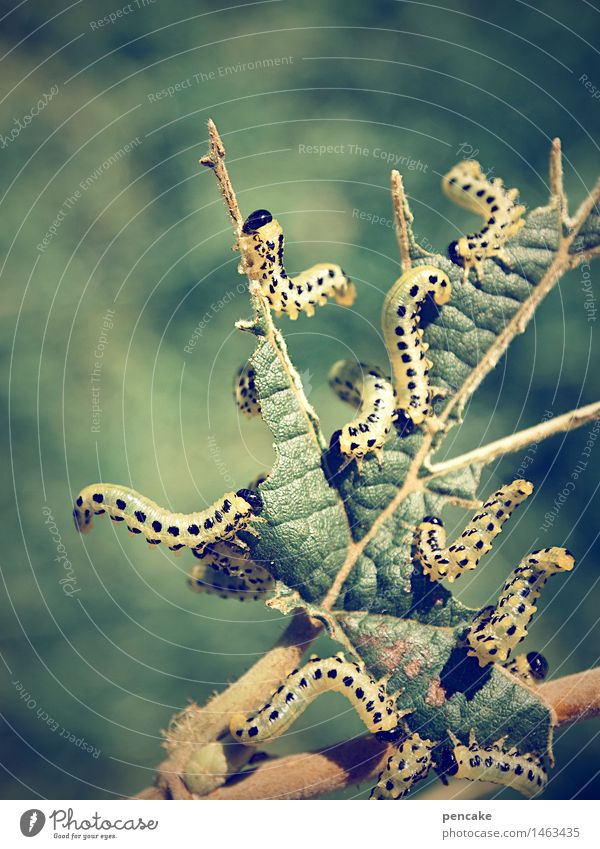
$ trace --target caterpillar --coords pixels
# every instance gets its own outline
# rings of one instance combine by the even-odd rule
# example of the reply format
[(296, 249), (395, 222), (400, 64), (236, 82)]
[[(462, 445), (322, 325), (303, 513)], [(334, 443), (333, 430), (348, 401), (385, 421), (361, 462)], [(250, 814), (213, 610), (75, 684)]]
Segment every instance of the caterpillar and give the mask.
[(418, 782), (426, 778), (432, 765), (432, 758), (431, 751), (434, 745), (431, 741), (421, 738), (418, 733), (414, 733), (400, 744), (394, 753), (389, 757), (384, 769), (380, 774), (376, 785), (371, 792), (370, 799), (380, 800), (385, 799), (403, 799)]
[(355, 460), (360, 473), (365, 455), (371, 452), (375, 454), (381, 467), (383, 460), (383, 448), (391, 427), (395, 408), (393, 387), (378, 368), (345, 360), (340, 360), (334, 364), (329, 373), (329, 384), (341, 399), (358, 408), (358, 416), (333, 434), (330, 444), (330, 450), (343, 454), (347, 458)]
[(488, 746), (480, 746), (476, 741), (473, 731), (470, 732), (468, 745), (464, 744), (449, 730), (448, 735), (453, 745), (452, 749), (446, 749), (438, 756), (436, 767), (442, 774), (473, 781), (487, 781), (511, 787), (524, 796), (530, 797), (542, 791), (547, 783), (547, 774), (538, 758), (530, 754), (519, 754), (516, 748), (505, 749), (505, 737)]
[(419, 326), (421, 308), (426, 298), (431, 295), (437, 305), (446, 304), (451, 297), (451, 285), (448, 276), (441, 270), (427, 264), (407, 270), (395, 283), (385, 297), (382, 312), (382, 326), (386, 348), (391, 362), (397, 407), (396, 425), (401, 433), (405, 434), (424, 422), (432, 413), (432, 392), (429, 385), (428, 374), (432, 364), (425, 356), (428, 346), (422, 339), (423, 331)]
[(302, 311), (309, 317), (314, 315), (316, 305), (323, 306), (331, 296), (341, 306), (352, 306), (356, 293), (355, 287), (339, 265), (323, 263), (315, 265), (293, 278), (289, 278), (283, 266), (284, 240), (282, 227), (268, 210), (255, 210), (246, 218), (239, 239), (239, 245), (242, 259), (240, 270), (251, 275), (260, 285), (262, 293), (278, 317), (284, 312), (294, 321)]
[(531, 685), (544, 680), (547, 676), (549, 669), (548, 660), (541, 654), (533, 651), (526, 654), (521, 654), (504, 664), (505, 669), (518, 677), (525, 683)]
[(492, 662), (505, 663), (518, 643), (526, 637), (528, 625), (537, 609), (535, 603), (547, 578), (556, 573), (571, 571), (575, 562), (573, 556), (568, 550), (561, 548), (548, 548), (530, 553), (523, 559), (504, 585), (498, 604), (495, 608), (486, 608), (476, 617), (467, 634), (468, 654), (476, 658), (482, 668)]
[(213, 545), (208, 546), (201, 552), (195, 550), (191, 552), (201, 561), (193, 567), (188, 583), (192, 590), (209, 594), (216, 594), (223, 598), (236, 598), (243, 602), (259, 600), (273, 589), (274, 583), (269, 572), (250, 559), (249, 552), (226, 542), (220, 542)]
[(263, 520), (258, 515), (262, 510), (262, 500), (258, 492), (244, 488), (227, 494), (206, 510), (189, 514), (173, 513), (160, 507), (154, 502), (132, 489), (108, 483), (98, 483), (85, 487), (77, 497), (73, 513), (76, 529), (85, 534), (92, 529), (94, 515), (107, 513), (114, 522), (125, 521), (131, 534), (142, 534), (150, 545), (166, 543), (173, 552), (186, 547), (201, 551), (207, 546), (220, 541), (233, 540), (242, 548), (248, 547), (237, 535), (242, 531), (257, 535), (252, 523)]
[(445, 532), (441, 519), (431, 516), (425, 517), (417, 529), (415, 537), (416, 558), (431, 581), (438, 581), (446, 577), (451, 583), (465, 572), (476, 568), (482, 555), (492, 548), (492, 541), (501, 531), (504, 524), (516, 507), (532, 493), (534, 485), (524, 480), (516, 480), (492, 494), (484, 504), (479, 512), (475, 514), (457, 541), (446, 548)]
[(526, 207), (515, 203), (519, 193), (517, 189), (506, 189), (501, 178), (488, 179), (482, 171), (479, 163), (473, 160), (466, 160), (455, 165), (442, 179), (443, 190), (450, 199), (468, 210), (482, 215), (485, 223), (480, 231), (460, 238), (449, 245), (448, 251), (451, 261), (464, 268), (465, 280), (468, 275), (470, 268), (473, 267), (479, 280), (483, 279), (483, 261), (489, 258), (497, 257), (506, 262), (503, 249), (507, 240), (515, 235), (525, 223), (522, 217)]
[(252, 366), (248, 363), (241, 366), (236, 376), (234, 384), (234, 397), (239, 410), (244, 416), (250, 419), (260, 414), (261, 409), (255, 382), (255, 372)]
[(371, 733), (377, 733), (384, 739), (389, 739), (397, 727), (401, 716), (406, 712), (398, 711), (395, 706), (395, 697), (386, 696), (385, 684), (377, 682), (368, 675), (361, 664), (347, 661), (341, 653), (325, 659), (314, 656), (300, 669), (294, 669), (258, 713), (248, 718), (243, 714), (234, 714), (230, 721), (230, 732), (233, 738), (246, 745), (255, 745), (273, 740), (286, 731), (316, 697), (325, 692), (334, 691), (341, 693), (347, 697)]

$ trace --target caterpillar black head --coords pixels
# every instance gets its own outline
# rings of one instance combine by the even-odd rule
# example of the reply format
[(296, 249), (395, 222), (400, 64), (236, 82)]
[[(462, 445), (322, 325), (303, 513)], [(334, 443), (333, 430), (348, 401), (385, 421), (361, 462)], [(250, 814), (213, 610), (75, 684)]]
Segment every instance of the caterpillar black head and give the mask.
[(374, 736), (379, 740), (384, 742), (399, 743), (407, 736), (403, 727), (399, 725), (392, 729), (387, 731), (377, 731)]
[(458, 771), (458, 764), (456, 758), (452, 749), (445, 749), (438, 754), (436, 758), (436, 764), (437, 770), (441, 775), (448, 776), (454, 776)]
[(257, 491), (245, 488), (236, 491), (236, 495), (241, 498), (242, 498), (249, 504), (252, 511), (256, 516), (261, 513), (264, 505), (260, 495)]
[(78, 498), (77, 505), (73, 510), (73, 517), (76, 530), (82, 533), (84, 533), (91, 529), (92, 515), (91, 510), (87, 508), (83, 509), (78, 509), (82, 502), (82, 498)]
[(260, 209), (254, 211), (248, 216), (244, 222), (242, 230), (246, 235), (256, 231), (272, 221), (273, 217), (269, 211), (264, 209)]
[(544, 680), (548, 674), (549, 668), (548, 662), (544, 656), (537, 652), (529, 652), (526, 657), (530, 672), (534, 679), (539, 680)]
[(455, 264), (459, 266), (464, 268), (464, 259), (461, 255), (459, 251), (459, 244), (457, 239), (449, 244), (448, 249), (448, 255), (451, 261)]
[(415, 429), (415, 425), (410, 415), (404, 409), (397, 409), (395, 415), (394, 424), (399, 437), (406, 437), (412, 434)]
[(438, 525), (442, 527), (443, 527), (443, 522), (439, 517), (433, 516), (425, 516), (421, 522), (431, 524)]

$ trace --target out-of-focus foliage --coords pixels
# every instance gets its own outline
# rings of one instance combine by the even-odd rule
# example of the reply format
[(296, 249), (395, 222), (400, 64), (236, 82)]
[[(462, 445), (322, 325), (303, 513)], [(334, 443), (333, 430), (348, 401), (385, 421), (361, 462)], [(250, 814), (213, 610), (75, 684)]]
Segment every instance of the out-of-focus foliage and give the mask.
[[(218, 4), (140, 2), (113, 23), (97, 24), (113, 7), (86, 1), (52, 18), (45, 4), (24, 3), (3, 20), (1, 137), (3, 414), (8, 460), (3, 498), (2, 612), (3, 796), (110, 797), (146, 786), (161, 755), (159, 730), (190, 696), (200, 701), (240, 673), (270, 645), (285, 626), (280, 613), (190, 593), (184, 578), (191, 563), (131, 540), (104, 521), (84, 542), (72, 530), (69, 505), (77, 488), (96, 479), (127, 483), (176, 510), (200, 509), (227, 489), (240, 487), (274, 461), (270, 434), (258, 420), (246, 422), (235, 411), (230, 388), (235, 370), (252, 350), (252, 341), (232, 327), (250, 308), (230, 247), (232, 234), (211, 176), (196, 165), (206, 146), (205, 121), (212, 115), (228, 145), (230, 169), (244, 213), (263, 206), (276, 212), (287, 232), (287, 264), (293, 272), (325, 258), (341, 263), (360, 287), (355, 310), (326, 307), (313, 319), (284, 324), (288, 345), (327, 434), (343, 422), (347, 411), (327, 390), (326, 369), (340, 356), (385, 361), (378, 325), (383, 292), (399, 274), (388, 189), (391, 166), (403, 172), (423, 246), (439, 250), (474, 222), (440, 195), (439, 176), (457, 159), (472, 155), (517, 187), (529, 208), (545, 202), (548, 138), (560, 134), (567, 159), (566, 188), (575, 203), (585, 195), (597, 173), (598, 102), (585, 82), (595, 82), (592, 37), (597, 17), (591, 7), (551, 2), (541, 11), (518, 4), (447, 3), (453, 10), (413, 3), (256, 3), (218, 12)], [(555, 676), (598, 663), (596, 451), (585, 453), (591, 429), (585, 430), (538, 445), (487, 470), (482, 493), (515, 474), (534, 480), (536, 494), (509, 525), (484, 569), (457, 589), (465, 604), (484, 605), (529, 543), (568, 545), (579, 562), (568, 582), (550, 584), (529, 642), (548, 656)], [(449, 454), (598, 398), (598, 381), (593, 372), (593, 270), (583, 267), (564, 278), (470, 405), (465, 423), (444, 445)], [(556, 735), (557, 763), (546, 796), (595, 797), (596, 729), (590, 724)], [(347, 738), (360, 729), (344, 703), (329, 697), (316, 703), (273, 751), (299, 751)], [(59, 90), (29, 122), (24, 119), (53, 86)], [(101, 751), (98, 757), (60, 734)]]

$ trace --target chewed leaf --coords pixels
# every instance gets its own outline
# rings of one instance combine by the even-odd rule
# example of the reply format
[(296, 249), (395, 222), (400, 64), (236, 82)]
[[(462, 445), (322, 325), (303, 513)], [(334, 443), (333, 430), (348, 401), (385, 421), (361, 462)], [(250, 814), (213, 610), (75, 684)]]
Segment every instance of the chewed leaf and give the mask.
[(270, 341), (261, 341), (252, 359), (261, 403), (261, 414), (273, 434), (276, 453), (276, 463), (268, 478), (259, 488), (264, 504), (263, 516), (267, 521), (260, 526), (260, 540), (253, 552), (253, 558), (263, 564), (274, 576), (309, 601), (323, 597), (345, 559), (349, 538), (349, 529), (339, 496), (327, 483), (321, 467), (321, 449), (312, 423), (308, 417), (284, 358)]
[(409, 727), (425, 738), (439, 742), (445, 740), (448, 728), (467, 740), (470, 730), (474, 730), (477, 741), (491, 744), (506, 734), (509, 742), (522, 752), (528, 752), (552, 760), (552, 735), (553, 713), (532, 690), (522, 685), (517, 677), (496, 666), (482, 670), (458, 643), (462, 628), (453, 629), (420, 624), (412, 621), (386, 616), (345, 613), (338, 616), (340, 625), (374, 677), (390, 676), (388, 692), (399, 692), (398, 707), (414, 709), (406, 718)]

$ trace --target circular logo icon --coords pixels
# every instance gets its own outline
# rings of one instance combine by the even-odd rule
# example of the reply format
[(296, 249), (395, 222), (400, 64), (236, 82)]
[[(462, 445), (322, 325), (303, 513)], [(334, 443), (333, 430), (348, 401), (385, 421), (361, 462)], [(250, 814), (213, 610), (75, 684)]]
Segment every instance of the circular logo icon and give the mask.
[(38, 809), (31, 809), (24, 812), (20, 819), (20, 828), (23, 835), (27, 837), (33, 837), (40, 833), (44, 826), (46, 818), (43, 812)]

